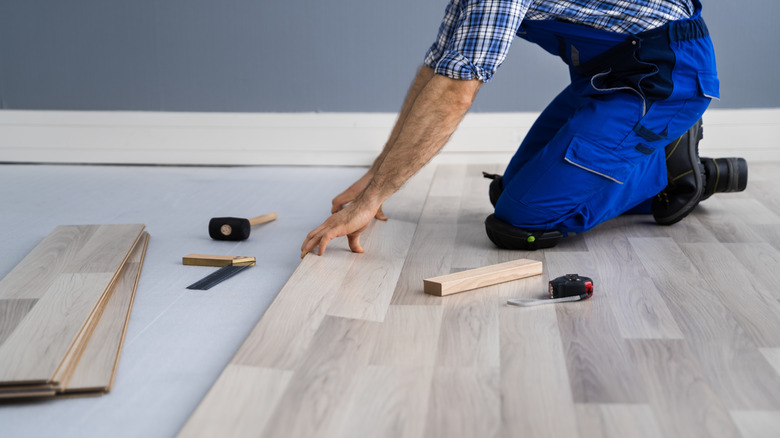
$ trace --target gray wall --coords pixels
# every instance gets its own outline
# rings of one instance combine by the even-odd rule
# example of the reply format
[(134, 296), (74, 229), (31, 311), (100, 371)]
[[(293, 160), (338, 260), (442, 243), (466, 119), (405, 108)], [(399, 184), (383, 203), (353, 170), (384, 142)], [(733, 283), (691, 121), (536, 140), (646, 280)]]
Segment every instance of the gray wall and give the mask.
[[(435, 36), (447, 0), (339, 0), (330, 2), (310, 0), (275, 1), (261, 0), (0, 0), (0, 109), (300, 112), (397, 112), (409, 82)], [(780, 61), (780, 36), (775, 21), (780, 12), (778, 0), (744, 0), (737, 3), (724, 0), (705, 1), (705, 13), (718, 51), (723, 100), (714, 107), (780, 107), (780, 90), (775, 80)], [(483, 88), (474, 106), (475, 111), (538, 111), (564, 86), (567, 76), (563, 63), (517, 38), (508, 59), (491, 83)]]

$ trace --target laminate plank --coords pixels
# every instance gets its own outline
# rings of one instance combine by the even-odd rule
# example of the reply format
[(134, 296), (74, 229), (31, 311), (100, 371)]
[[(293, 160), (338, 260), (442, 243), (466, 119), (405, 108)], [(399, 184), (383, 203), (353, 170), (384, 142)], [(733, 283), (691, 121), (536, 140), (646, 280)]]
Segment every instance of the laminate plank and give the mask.
[(422, 279), (444, 274), (450, 272), (454, 244), (452, 237), (457, 231), (456, 219), (459, 202), (458, 198), (452, 197), (428, 197), (423, 212), (413, 238), (411, 247), (403, 267), (391, 301), (392, 305), (441, 305), (440, 297), (431, 296), (424, 293)]
[(110, 391), (113, 385), (124, 339), (149, 239), (149, 235), (145, 231), (140, 241), (136, 245), (127, 261), (123, 266), (120, 274), (109, 296), (105, 306), (78, 360), (73, 373), (67, 380), (63, 388), (64, 392)]
[[(568, 437), (577, 436), (577, 425), (569, 375), (565, 366), (566, 361), (554, 305), (520, 308), (504, 304), (499, 308), (500, 330), (500, 360), (501, 432), (504, 437), (530, 436), (535, 437)], [(545, 288), (540, 278), (525, 280), (511, 288), (502, 285), (502, 298), (532, 298)]]
[(629, 238), (631, 244), (645, 268), (663, 293), (670, 310), (710, 381), (716, 384), (716, 389), (730, 410), (772, 410), (780, 405), (780, 384), (778, 377), (761, 356), (754, 342), (750, 339), (731, 313), (712, 292), (710, 286), (690, 260), (673, 240), (666, 238)]
[(257, 437), (269, 422), (274, 410), (286, 388), (289, 386), (293, 372), (258, 367), (229, 364), (212, 387), (178, 435), (182, 438), (213, 437), (217, 436), (242, 437)]
[(459, 196), (462, 190), (465, 166), (437, 166), (435, 170), (434, 177), (424, 204), (412, 242), (391, 300), (392, 305), (441, 305), (440, 299), (424, 294), (421, 279), (450, 273), (454, 243), (453, 239), (457, 232), (458, 212), (462, 201)]
[(719, 201), (723, 208), (727, 210), (735, 213), (746, 223), (752, 225), (760, 225), (764, 224), (773, 225), (780, 225), (780, 217), (758, 200), (752, 197), (742, 196), (732, 196), (719, 197)]
[(437, 348), (442, 324), (443, 306), (398, 306), (394, 305), (389, 308), (386, 317), (377, 334), (377, 338), (374, 342), (375, 347), (368, 363), (374, 365), (404, 367), (431, 367), (435, 364)]
[(757, 290), (753, 287), (752, 275), (724, 245), (718, 243), (708, 244), (680, 244), (682, 249), (710, 286), (711, 292), (719, 297), (748, 335), (758, 347), (780, 347), (780, 304), (767, 293)]
[(65, 271), (66, 267), (98, 229), (93, 226), (58, 226), (37, 245), (0, 282), (0, 299), (36, 299), (42, 297), (49, 285), (60, 274)]
[(725, 245), (734, 255), (737, 259), (749, 272), (748, 278), (749, 282), (745, 286), (751, 287), (765, 294), (765, 297), (772, 297), (776, 300), (780, 299), (780, 287), (777, 288), (776, 275), (780, 270), (780, 251), (768, 243), (764, 242), (759, 244), (734, 243)]
[[(775, 214), (780, 215), (780, 197), (777, 196), (777, 187), (779, 182), (775, 177), (774, 179), (758, 180), (754, 177), (751, 177), (748, 187), (750, 195), (767, 208), (774, 212)], [(772, 172), (766, 172), (767, 174)]]
[(599, 296), (604, 298), (609, 304), (623, 338), (651, 339), (655, 338), (678, 339), (684, 338), (660, 293), (647, 273), (642, 266), (627, 237), (621, 233), (614, 227), (601, 227), (585, 235), (590, 251), (589, 256), (599, 261), (596, 265), (595, 273), (599, 280), (595, 288)]
[(138, 224), (129, 224), (127, 225), (97, 225), (94, 234), (86, 241), (84, 245), (64, 267), (64, 272), (83, 273), (101, 273), (106, 272), (117, 273), (118, 269), (126, 260), (135, 244), (140, 238), (145, 226)]
[(401, 437), (424, 437), (433, 370), (431, 367), (383, 366), (370, 365), (356, 373), (355, 378), (356, 382), (347, 397), (350, 401), (346, 408), (346, 417), (341, 429), (332, 436), (348, 438), (378, 437), (392, 438)]
[(740, 437), (739, 433), (722, 401), (704, 376), (704, 371), (684, 340), (630, 340), (633, 358), (659, 425), (663, 436), (705, 437), (709, 438), (724, 437)]
[(345, 407), (349, 401), (345, 395), (350, 393), (351, 387), (355, 384), (354, 373), (366, 367), (371, 354), (371, 349), (368, 341), (375, 339), (379, 323), (362, 321), (326, 316), (321, 325), (307, 353), (307, 357), (295, 371), (270, 420), (262, 435), (268, 437), (291, 436), (337, 436), (336, 432), (342, 428), (345, 420)]
[(780, 429), (780, 411), (732, 411), (731, 415), (740, 431), (743, 438), (776, 438)]
[[(9, 384), (25, 382), (42, 383), (54, 378), (62, 367), (78, 348), (76, 344), (85, 334), (84, 325), (96, 315), (96, 307), (105, 296), (108, 287), (115, 279), (118, 271), (143, 231), (144, 225), (99, 225), (90, 227), (95, 229), (93, 233), (84, 232), (82, 227), (65, 227), (67, 231), (75, 228), (78, 232), (65, 234), (69, 235), (73, 244), (79, 248), (67, 262), (62, 265), (62, 271), (50, 284), (39, 300), (0, 347), (0, 381)], [(90, 238), (85, 241), (80, 237), (90, 233)], [(57, 238), (63, 234), (55, 230)]]
[[(571, 383), (574, 402), (580, 403), (641, 403), (646, 400), (642, 389), (637, 383), (636, 373), (630, 362), (630, 352), (626, 343), (619, 335), (619, 330), (606, 296), (599, 296), (600, 278), (593, 278), (595, 292), (592, 298), (587, 300), (556, 305), (557, 317)], [(584, 257), (578, 252), (545, 253), (547, 267), (550, 277), (573, 273), (585, 274), (596, 271), (596, 260), (590, 257)]]
[(763, 243), (769, 244), (777, 250), (780, 251), (780, 225), (766, 225), (759, 224), (755, 225), (750, 225), (750, 228), (756, 233), (763, 237)]
[[(379, 321), (384, 319), (411, 244), (424, 203), (426, 193), (431, 184), (433, 171), (425, 171), (409, 181), (399, 193), (386, 202), (383, 208), (389, 218), (387, 222), (374, 221), (371, 226), (370, 235), (364, 245), (365, 253), (360, 256), (360, 263), (353, 264), (346, 276), (339, 294), (339, 299), (332, 302), (327, 314), (340, 317)], [(366, 284), (374, 285), (369, 288), (362, 286)]]
[[(124, 265), (133, 251), (143, 239), (143, 225), (109, 225), (98, 226), (92, 238), (87, 241), (82, 249), (66, 267), (66, 271), (72, 270), (76, 272), (98, 272), (114, 270), (114, 275), (105, 287), (103, 292), (95, 303), (92, 311), (86, 319), (52, 378), (53, 382), (58, 382), (59, 390), (63, 390), (66, 383), (75, 370), (80, 356), (86, 346), (87, 341), (94, 331), (98, 321)], [(129, 247), (124, 247), (128, 242), (132, 242)]]
[(673, 226), (661, 226), (656, 223), (650, 214), (628, 214), (619, 216), (601, 224), (583, 235), (587, 241), (593, 232), (603, 232), (609, 230), (610, 234), (617, 236), (634, 237), (669, 237), (678, 242), (694, 243), (699, 242), (718, 242), (717, 238), (711, 231), (704, 227), (696, 213), (698, 209), (693, 211), (695, 212)]
[(113, 274), (108, 273), (94, 274), (61, 274), (0, 348), (0, 381), (7, 383), (44, 383), (52, 379), (63, 359), (70, 349), (84, 322), (88, 317), (106, 286), (111, 281)]
[(496, 285), (469, 292), (443, 298), (443, 314), (437, 353), (436, 364), (441, 367), (496, 367), (500, 366), (499, 343), (498, 310), (497, 302), (498, 292)]
[(478, 367), (474, 368), (454, 367), (437, 367), (434, 372), (424, 436), (454, 438), (465, 437), (499, 437), (501, 432), (500, 370), (496, 367)]
[(2, 299), (0, 302), (0, 346), (4, 343), (7, 338), (16, 328), (37, 302), (37, 299)]
[(639, 438), (660, 438), (664, 437), (653, 412), (649, 405), (642, 404), (638, 405), (618, 404), (577, 404), (576, 407), (580, 438), (622, 438), (626, 437)]
[(746, 242), (759, 243), (763, 241), (762, 236), (751, 229), (745, 221), (746, 217), (741, 214), (737, 215), (734, 211), (728, 208), (721, 200), (716, 197), (712, 197), (699, 205), (694, 212), (693, 216), (700, 220), (703, 226), (715, 235), (718, 240), (723, 243), (742, 243)]
[(257, 324), (250, 333), (232, 360), (231, 364), (294, 370), (301, 361), (310, 345), (312, 340), (345, 278), (346, 274), (359, 255), (350, 252), (345, 240), (332, 241), (328, 248), (328, 254), (322, 257), (311, 254), (306, 255)]
[[(460, 206), (457, 216), (457, 230), (454, 236), (455, 247), (459, 249), (452, 254), (452, 271), (476, 268), (482, 266), (496, 264), (506, 260), (499, 260), (502, 250), (497, 249), (487, 236), (484, 223), (487, 216), (494, 211), (489, 199), (488, 193), (490, 182), (482, 176), (482, 170), (492, 173), (500, 172), (497, 166), (467, 165), (465, 169), (462, 191), (459, 195), (460, 199)], [(512, 258), (505, 261), (517, 258), (515, 253)]]

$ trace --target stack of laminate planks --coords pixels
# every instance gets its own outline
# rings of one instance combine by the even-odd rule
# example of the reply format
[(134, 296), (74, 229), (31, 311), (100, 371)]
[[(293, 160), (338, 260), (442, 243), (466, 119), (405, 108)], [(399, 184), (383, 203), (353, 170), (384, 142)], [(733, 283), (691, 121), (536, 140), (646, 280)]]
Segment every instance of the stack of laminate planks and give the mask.
[(57, 227), (18, 264), (0, 283), (0, 398), (43, 397), (76, 393), (102, 393), (111, 390), (133, 300), (149, 238), (144, 225), (90, 225)]

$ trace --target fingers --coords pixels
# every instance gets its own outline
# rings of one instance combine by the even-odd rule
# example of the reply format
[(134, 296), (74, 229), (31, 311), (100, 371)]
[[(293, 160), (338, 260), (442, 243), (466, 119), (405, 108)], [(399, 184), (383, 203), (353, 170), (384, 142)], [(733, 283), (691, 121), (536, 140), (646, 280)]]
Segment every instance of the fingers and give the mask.
[(357, 233), (355, 234), (351, 234), (347, 236), (348, 240), (348, 243), (351, 250), (352, 251), (356, 253), (364, 253), (364, 250), (360, 244), (359, 240), (360, 234), (361, 233)]
[(328, 244), (333, 237), (329, 237), (325, 231), (325, 223), (308, 234), (301, 247), (302, 257), (306, 254), (313, 251), (316, 247), (318, 249), (317, 254), (322, 256)]
[(383, 212), (381, 204), (375, 216), (376, 219), (383, 221), (387, 221), (388, 219), (388, 218)]

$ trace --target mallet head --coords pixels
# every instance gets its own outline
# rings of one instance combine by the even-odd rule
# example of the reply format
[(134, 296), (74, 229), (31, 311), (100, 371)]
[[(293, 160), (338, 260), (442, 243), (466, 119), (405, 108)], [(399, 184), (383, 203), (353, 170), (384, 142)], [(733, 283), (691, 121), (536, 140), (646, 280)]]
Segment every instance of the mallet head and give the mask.
[(248, 239), (251, 229), (250, 220), (242, 218), (223, 217), (221, 218), (212, 218), (209, 223), (209, 233), (210, 237), (216, 240), (236, 241)]

